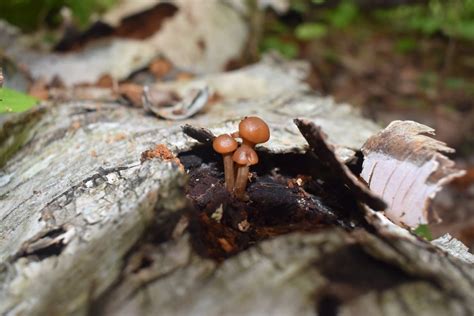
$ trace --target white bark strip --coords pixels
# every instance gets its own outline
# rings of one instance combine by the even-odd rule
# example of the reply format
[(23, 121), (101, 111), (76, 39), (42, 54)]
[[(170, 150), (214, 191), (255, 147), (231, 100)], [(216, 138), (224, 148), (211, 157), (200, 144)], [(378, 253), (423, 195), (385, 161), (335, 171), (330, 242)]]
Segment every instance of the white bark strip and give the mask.
[(437, 217), (433, 214), (429, 214), (429, 206), (431, 201), (444, 184), (464, 174), (464, 171), (455, 169), (453, 162), (442, 153), (454, 152), (447, 145), (428, 136), (434, 134), (434, 130), (424, 125), (411, 121), (394, 121), (386, 128), (373, 137), (369, 138), (362, 148), (364, 155), (364, 161), (361, 176), (368, 184), (370, 189), (381, 197), (389, 206), (385, 213), (387, 217), (395, 223), (403, 226), (414, 227), (428, 223), (431, 219)]

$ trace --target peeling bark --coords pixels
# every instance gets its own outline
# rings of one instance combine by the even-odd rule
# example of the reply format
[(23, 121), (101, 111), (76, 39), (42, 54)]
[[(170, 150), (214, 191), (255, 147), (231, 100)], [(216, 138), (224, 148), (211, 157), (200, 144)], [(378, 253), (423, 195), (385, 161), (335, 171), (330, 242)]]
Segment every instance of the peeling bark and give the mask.
[(368, 139), (362, 149), (365, 157), (361, 176), (367, 183), (370, 189), (386, 201), (389, 206), (385, 213), (390, 220), (400, 225), (416, 228), (418, 225), (432, 222), (439, 217), (431, 211), (431, 201), (444, 185), (458, 177), (464, 175), (465, 171), (456, 169), (454, 161), (450, 160), (444, 153), (451, 153), (455, 151), (445, 144), (426, 135), (434, 135), (434, 130), (424, 125), (411, 121), (394, 121), (382, 131)]

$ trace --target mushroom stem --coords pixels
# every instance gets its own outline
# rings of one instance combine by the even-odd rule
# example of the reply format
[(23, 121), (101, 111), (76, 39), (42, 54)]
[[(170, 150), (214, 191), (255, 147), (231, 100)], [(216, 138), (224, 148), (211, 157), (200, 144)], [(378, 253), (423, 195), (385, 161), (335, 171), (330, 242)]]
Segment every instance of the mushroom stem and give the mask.
[(255, 148), (256, 144), (249, 141), (245, 139), (242, 139), (242, 144), (247, 146), (253, 149)]
[(225, 184), (226, 189), (230, 192), (232, 192), (233, 191), (235, 178), (234, 177), (234, 165), (232, 157), (232, 153), (228, 153), (230, 154), (224, 154), (223, 157), (224, 168)]
[(249, 166), (245, 165), (239, 165), (238, 168), (237, 175), (235, 183), (235, 187), (234, 192), (236, 197), (242, 200), (245, 199), (245, 191), (248, 179), (249, 170)]

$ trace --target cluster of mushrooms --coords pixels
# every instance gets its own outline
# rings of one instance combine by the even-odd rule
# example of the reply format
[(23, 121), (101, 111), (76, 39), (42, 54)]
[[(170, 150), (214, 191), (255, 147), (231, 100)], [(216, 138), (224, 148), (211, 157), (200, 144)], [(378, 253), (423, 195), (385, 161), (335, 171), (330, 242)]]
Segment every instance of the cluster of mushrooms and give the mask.
[[(263, 120), (258, 117), (245, 117), (239, 124), (239, 131), (231, 134), (224, 134), (220, 135), (213, 140), (213, 147), (215, 151), (223, 155), (225, 182), (226, 189), (236, 197), (242, 200), (246, 199), (245, 191), (249, 174), (249, 167), (258, 163), (258, 156), (254, 149), (256, 144), (263, 143), (269, 140), (270, 136), (270, 131), (268, 126)], [(241, 146), (234, 138), (242, 139)], [(236, 166), (234, 169), (234, 161)]]

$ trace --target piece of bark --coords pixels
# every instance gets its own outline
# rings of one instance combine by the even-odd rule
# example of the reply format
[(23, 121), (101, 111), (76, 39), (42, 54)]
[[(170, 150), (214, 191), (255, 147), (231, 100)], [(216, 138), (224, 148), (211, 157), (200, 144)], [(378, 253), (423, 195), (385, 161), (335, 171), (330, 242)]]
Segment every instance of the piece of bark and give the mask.
[[(322, 126), (330, 143), (340, 149), (336, 152), (340, 159), (349, 160), (366, 139), (378, 129), (376, 125), (360, 117), (346, 105), (337, 105), (330, 99), (308, 95), (297, 71), (290, 64), (264, 63), (221, 76), (222, 86), (227, 77), (262, 83), (254, 98), (246, 90), (246, 100), (225, 99), (192, 118), (178, 124), (148, 116), (142, 109), (130, 108), (111, 102), (83, 101), (44, 105), (20, 116), (9, 116), (1, 121), (0, 147), (9, 153), (0, 172), (0, 313), (12, 315), (103, 314), (119, 312), (126, 314), (190, 313), (210, 315), (243, 313), (310, 314), (334, 307), (332, 301), (342, 301), (340, 311), (352, 310), (362, 306), (373, 314), (402, 310), (409, 314), (419, 314), (425, 311), (431, 315), (472, 314), (472, 266), (457, 260), (425, 242), (383, 239), (365, 232), (359, 236), (333, 229), (315, 233), (285, 235), (256, 245), (221, 264), (199, 257), (188, 241), (185, 213), (189, 206), (183, 192), (186, 176), (175, 162), (157, 157), (140, 162), (142, 152), (161, 144), (176, 154), (193, 148), (198, 143), (182, 133), (181, 124), (208, 127), (214, 134), (235, 131), (235, 123), (244, 115), (258, 115), (268, 120), (274, 138), (263, 147), (269, 154), (305, 152), (305, 141), (291, 121), (293, 115), (305, 117)], [(329, 267), (348, 267), (348, 262), (359, 271), (381, 271), (377, 276), (390, 275), (381, 285), (375, 281), (354, 283), (350, 277), (356, 272), (348, 270), (346, 279), (340, 279)], [(335, 290), (349, 286), (348, 300), (332, 295), (334, 281), (339, 284)], [(21, 140), (20, 147), (8, 128), (14, 120)], [(347, 126), (352, 126), (357, 133), (347, 136)], [(398, 276), (414, 282), (398, 282)]]
[(470, 253), (468, 248), (463, 243), (449, 235), (450, 234), (446, 234), (432, 241), (432, 243), (436, 245), (447, 252), (451, 255), (467, 263), (474, 264), (474, 255)]
[(415, 227), (421, 224), (427, 224), (437, 217), (433, 212), (429, 213), (431, 201), (443, 185), (464, 174), (464, 171), (456, 169), (453, 162), (442, 153), (451, 153), (455, 150), (448, 147), (443, 143), (428, 136), (434, 134), (434, 130), (427, 126), (411, 121), (394, 121), (382, 131), (367, 140), (362, 149), (364, 156), (364, 161), (361, 176), (368, 184), (369, 188), (387, 202), (389, 206), (385, 213), (390, 220), (402, 226)]
[[(333, 183), (333, 185), (342, 187), (346, 186), (358, 201), (366, 204), (374, 210), (383, 211), (386, 207), (386, 203), (368, 189), (349, 169), (334, 153), (334, 148), (326, 142), (327, 137), (320, 127), (308, 120), (295, 119), (294, 121), (304, 137), (308, 142), (315, 159), (319, 165), (323, 166), (326, 171), (327, 177), (323, 176), (323, 180)], [(315, 174), (314, 178), (321, 177), (319, 174)]]
[(183, 131), (186, 135), (194, 139), (203, 144), (211, 145), (215, 137), (216, 137), (212, 132), (205, 128), (198, 128), (188, 124), (187, 124), (182, 127)]

